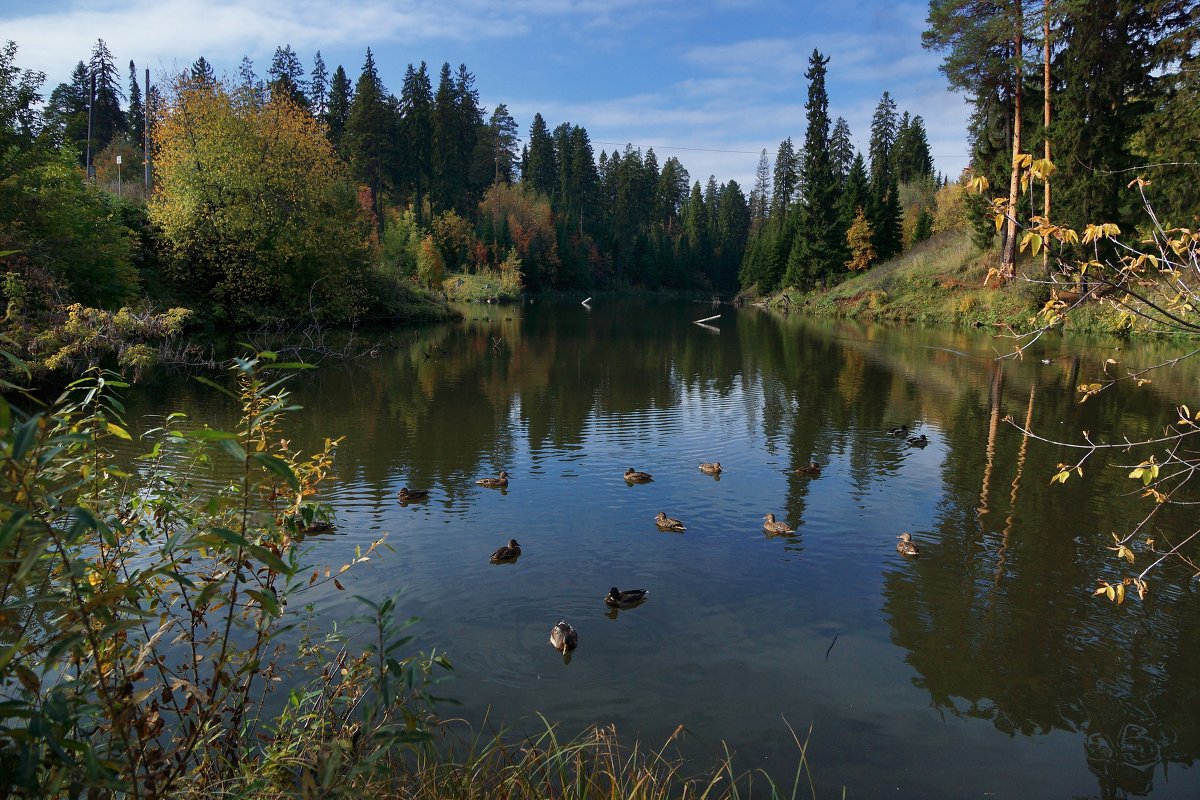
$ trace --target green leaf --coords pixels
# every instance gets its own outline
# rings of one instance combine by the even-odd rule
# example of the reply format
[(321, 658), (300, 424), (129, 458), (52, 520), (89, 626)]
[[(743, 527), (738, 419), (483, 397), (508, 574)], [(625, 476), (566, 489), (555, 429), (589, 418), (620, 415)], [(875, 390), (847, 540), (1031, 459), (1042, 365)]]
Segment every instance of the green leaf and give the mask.
[(254, 589), (245, 591), (247, 595), (258, 601), (265, 611), (273, 617), (278, 617), (281, 613), (281, 608), (276, 597), (272, 593)]
[(214, 527), (209, 530), (210, 535), (205, 537), (200, 537), (211, 540), (214, 539), (228, 543), (238, 547), (245, 547), (249, 546), (249, 542), (241, 535), (229, 529), (221, 527)]
[(240, 462), (244, 462), (247, 457), (246, 453), (241, 444), (234, 439), (222, 439), (220, 443), (221, 448), (234, 459)]
[(236, 401), (240, 402), (240, 401), (236, 394), (206, 377), (202, 376), (193, 376), (195, 380), (226, 395)]
[(255, 453), (250, 456), (261, 465), (281, 478), (295, 491), (300, 491), (300, 483), (290, 466), (285, 460), (272, 454), (264, 453)]
[(39, 416), (36, 415), (16, 426), (12, 442), (11, 458), (15, 461), (20, 460), (28, 451), (33, 442), (38, 425)]
[(187, 437), (209, 442), (230, 439), (237, 439), (237, 434), (208, 428), (205, 428), (187, 433)]

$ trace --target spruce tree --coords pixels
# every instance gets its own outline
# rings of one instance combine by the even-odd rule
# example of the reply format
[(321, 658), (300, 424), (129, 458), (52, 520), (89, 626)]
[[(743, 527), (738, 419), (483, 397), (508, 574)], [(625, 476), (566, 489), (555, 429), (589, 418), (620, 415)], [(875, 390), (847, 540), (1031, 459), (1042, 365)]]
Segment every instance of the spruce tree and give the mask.
[(253, 62), (248, 56), (243, 56), (238, 71), (238, 84), (235, 90), (235, 95), (240, 102), (253, 107), (259, 107), (266, 103), (267, 88), (265, 84), (256, 73)]
[(276, 47), (268, 73), (269, 80), (268, 84), (272, 97), (284, 97), (300, 108), (309, 108), (303, 69), (299, 58), (289, 44), (282, 47)]
[(318, 50), (315, 55), (313, 68), (308, 81), (310, 107), (312, 114), (319, 119), (324, 119), (327, 110), (329, 90), (328, 86), (329, 78), (326, 66), (320, 51)]
[(378, 75), (371, 50), (368, 46), (362, 71), (355, 87), (354, 96), (345, 130), (345, 142), (354, 176), (370, 188), (377, 216), (382, 223), (382, 192), (393, 165), (393, 148), (396, 137), (395, 118), (387, 93)]
[(872, 117), (869, 149), (871, 181), (877, 187), (885, 187), (891, 172), (891, 155), (897, 134), (896, 104), (888, 92), (884, 91)]
[(803, 199), (799, 206), (795, 232), (784, 278), (785, 284), (805, 289), (811, 289), (842, 271), (845, 247), (845, 230), (840, 223), (836, 208), (839, 183), (834, 171), (829, 139), (831, 123), (828, 112), (828, 98), (825, 82), (828, 60), (815, 49), (809, 58), (809, 69), (806, 73), (809, 83), (806, 111), (807, 127), (805, 137), (804, 177), (805, 182)]
[(770, 206), (770, 215), (781, 219), (796, 198), (800, 180), (800, 166), (790, 137), (780, 143), (776, 156), (773, 177), (773, 193)]
[(193, 64), (187, 76), (190, 83), (197, 86), (204, 87), (214, 87), (216, 84), (216, 79), (214, 71), (211, 65), (204, 56), (199, 56)]
[(431, 167), (433, 148), (433, 94), (426, 63), (422, 61), (418, 70), (409, 64), (405, 74), (400, 101), (401, 120), (400, 124), (401, 158), (398, 163), (398, 172), (402, 185), (412, 194), (418, 222), (422, 221), (425, 212), (424, 207), (431, 181)]
[(103, 39), (98, 39), (92, 52), (88, 71), (95, 81), (95, 94), (91, 125), (93, 158), (116, 136), (126, 134), (128, 129), (128, 121), (121, 107), (121, 101), (125, 98), (119, 86), (119, 74), (112, 57)]
[(129, 96), (128, 109), (126, 114), (128, 130), (132, 141), (139, 146), (144, 143), (145, 125), (145, 107), (142, 101), (141, 89), (134, 61), (130, 59), (129, 66)]
[(430, 201), (434, 211), (454, 208), (454, 198), (462, 184), (460, 173), (462, 164), (458, 150), (458, 128), (453, 77), (449, 62), (444, 62), (441, 69), (438, 86), (434, 99), (432, 114), (432, 151)]
[(534, 189), (551, 198), (554, 194), (558, 170), (555, 163), (553, 142), (545, 121), (540, 113), (535, 113), (530, 129), (528, 146), (529, 150), (527, 171), (523, 176), (523, 181), (527, 181)]
[(839, 116), (836, 121), (830, 139), (830, 148), (833, 160), (835, 173), (843, 183), (847, 179), (855, 157), (855, 152), (851, 138), (851, 132), (847, 122), (843, 117)]
[(751, 226), (757, 231), (767, 219), (771, 188), (771, 168), (766, 149), (764, 147), (760, 153), (760, 157), (756, 171), (755, 185), (751, 193), (750, 209), (751, 213)]
[(343, 66), (338, 65), (334, 72), (330, 85), (328, 104), (324, 119), (327, 126), (327, 131), (330, 141), (339, 153), (343, 153), (343, 137), (352, 102), (352, 88)]

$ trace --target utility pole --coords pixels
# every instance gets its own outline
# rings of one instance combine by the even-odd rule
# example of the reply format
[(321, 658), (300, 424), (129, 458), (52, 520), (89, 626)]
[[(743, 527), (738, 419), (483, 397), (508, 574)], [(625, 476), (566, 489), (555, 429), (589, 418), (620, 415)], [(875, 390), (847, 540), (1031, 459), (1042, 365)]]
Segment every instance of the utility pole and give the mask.
[(145, 69), (144, 114), (144, 180), (145, 198), (149, 198), (151, 191), (151, 116), (150, 76), (148, 67)]

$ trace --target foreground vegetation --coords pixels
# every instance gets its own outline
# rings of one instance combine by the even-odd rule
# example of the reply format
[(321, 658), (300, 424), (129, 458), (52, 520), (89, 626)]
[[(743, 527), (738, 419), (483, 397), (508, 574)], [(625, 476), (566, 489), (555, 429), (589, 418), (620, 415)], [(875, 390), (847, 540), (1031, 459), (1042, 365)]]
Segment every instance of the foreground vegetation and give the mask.
[[(382, 540), (350, 555), (343, 566), (306, 564), (304, 541), (328, 519), (316, 496), (331, 470), (337, 439), (306, 456), (291, 448), (282, 422), (290, 407), (285, 376), (305, 365), (283, 363), (272, 353), (235, 359), (233, 388), (203, 379), (240, 405), (243, 415), (237, 430), (221, 431), (174, 414), (146, 435), (146, 451), (128, 472), (116, 463), (117, 445), (131, 446), (118, 393), (126, 385), (114, 374), (94, 369), (47, 407), (29, 411), (0, 400), (0, 791), (18, 797), (341, 796), (384, 793), (398, 796), (735, 797), (769, 781), (764, 775), (736, 774), (728, 758), (703, 775), (689, 774), (668, 750), (621, 744), (611, 729), (563, 739), (553, 725), (527, 740), (506, 734), (473, 735), (439, 716), (439, 686), (451, 665), (443, 653), (413, 654), (396, 598), (357, 598), (362, 613), (329, 631), (318, 629), (313, 610), (331, 593), (344, 591), (349, 572), (386, 550)], [(804, 772), (806, 743), (798, 741), (797, 787)]]

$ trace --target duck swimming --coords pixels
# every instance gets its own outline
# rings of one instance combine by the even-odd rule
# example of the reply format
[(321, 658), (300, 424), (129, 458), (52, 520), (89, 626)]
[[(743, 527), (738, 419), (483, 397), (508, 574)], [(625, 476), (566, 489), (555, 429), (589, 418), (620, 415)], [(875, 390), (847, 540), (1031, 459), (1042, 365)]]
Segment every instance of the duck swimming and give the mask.
[(417, 489), (411, 490), (406, 487), (402, 487), (399, 491), (397, 495), (398, 500), (403, 503), (422, 500), (428, 498), (429, 494), (429, 490)]
[(681, 520), (673, 518), (667, 517), (664, 512), (659, 512), (655, 519), (657, 527), (661, 530), (666, 531), (670, 531), (681, 532), (687, 530)]
[(821, 466), (815, 462), (810, 462), (812, 463), (795, 468), (794, 472), (797, 474), (801, 474), (811, 476), (818, 476), (821, 471)]
[(922, 435), (907, 438), (907, 443), (911, 446), (924, 448), (929, 442), (925, 434), (920, 434)]
[(897, 537), (899, 540), (896, 546), (897, 551), (904, 556), (915, 556), (919, 555), (919, 550), (915, 544), (911, 541), (911, 534), (906, 532)]
[(518, 542), (514, 539), (510, 539), (508, 544), (497, 549), (490, 557), (491, 563), (501, 563), (515, 561), (521, 554), (521, 548)]
[(616, 587), (612, 587), (605, 599), (605, 604), (610, 607), (615, 608), (628, 608), (636, 605), (642, 602), (649, 592), (643, 589), (620, 590)]
[(706, 462), (700, 464), (699, 467), (700, 471), (712, 475), (718, 475), (722, 470), (721, 462)]
[(507, 487), (509, 476), (506, 471), (501, 471), (498, 477), (489, 477), (476, 480), (475, 484), (490, 488), (502, 488)]
[(765, 521), (763, 527), (764, 532), (770, 535), (778, 535), (794, 533), (794, 529), (790, 527), (787, 523), (776, 521), (774, 513), (769, 513), (764, 516)]
[(549, 643), (557, 650), (565, 655), (570, 651), (575, 649), (578, 645), (578, 636), (577, 632), (566, 620), (561, 620), (554, 625), (550, 633)]
[(651, 482), (653, 479), (649, 473), (634, 470), (632, 467), (629, 467), (624, 474), (624, 480), (629, 483), (644, 483)]
[(898, 438), (906, 436), (908, 432), (908, 429), (906, 425), (901, 425), (901, 426), (890, 429), (887, 432), (889, 436)]

